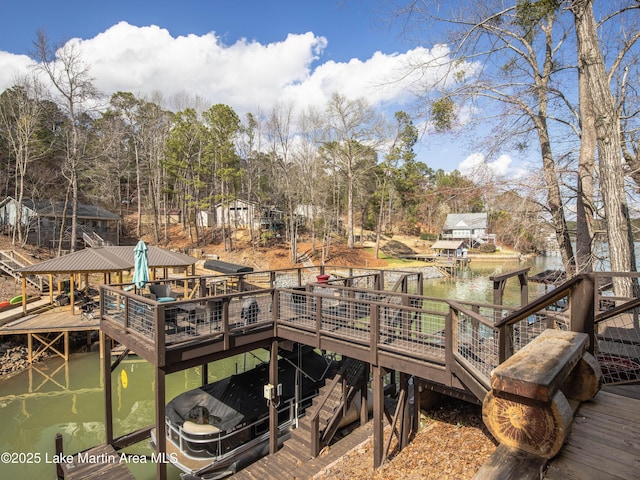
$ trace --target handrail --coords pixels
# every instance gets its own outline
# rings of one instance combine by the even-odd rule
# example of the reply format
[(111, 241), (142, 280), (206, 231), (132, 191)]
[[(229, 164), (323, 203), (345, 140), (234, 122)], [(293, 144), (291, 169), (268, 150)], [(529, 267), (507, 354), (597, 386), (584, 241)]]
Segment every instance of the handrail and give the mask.
[(346, 361), (345, 363), (338, 372), (329, 385), (324, 396), (313, 413), (310, 417), (311, 423), (317, 420), (319, 416), (321, 411), (328, 399), (330, 395), (335, 388), (338, 383), (341, 382), (343, 377), (346, 372), (348, 367), (348, 363)]
[(496, 329), (496, 324), (488, 320), (481, 315), (473, 311), (468, 309), (458, 302), (453, 300), (446, 300), (446, 302), (453, 308), (469, 316), (483, 324), (493, 329)]
[(613, 317), (625, 312), (629, 310), (640, 306), (640, 298), (636, 298), (610, 309), (600, 313), (596, 315), (594, 319), (594, 323), (597, 323), (605, 321)]
[(555, 289), (533, 301), (526, 306), (509, 315), (497, 321), (494, 326), (498, 328), (508, 325), (512, 325), (525, 318), (535, 313), (545, 307), (550, 305), (560, 299), (566, 296), (574, 286), (582, 282), (586, 276), (586, 274), (580, 274), (564, 283), (562, 286)]

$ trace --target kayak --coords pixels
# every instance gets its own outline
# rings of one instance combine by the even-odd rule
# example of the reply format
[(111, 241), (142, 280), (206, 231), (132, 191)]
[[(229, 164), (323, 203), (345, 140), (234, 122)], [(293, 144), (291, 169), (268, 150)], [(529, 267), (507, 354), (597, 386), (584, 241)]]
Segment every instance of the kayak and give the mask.
[(22, 295), (18, 295), (20, 296), (13, 297), (8, 303), (12, 305), (23, 302), (22, 301)]
[(4, 302), (0, 302), (0, 309), (7, 307), (11, 304), (10, 303), (9, 301), (2, 301)]

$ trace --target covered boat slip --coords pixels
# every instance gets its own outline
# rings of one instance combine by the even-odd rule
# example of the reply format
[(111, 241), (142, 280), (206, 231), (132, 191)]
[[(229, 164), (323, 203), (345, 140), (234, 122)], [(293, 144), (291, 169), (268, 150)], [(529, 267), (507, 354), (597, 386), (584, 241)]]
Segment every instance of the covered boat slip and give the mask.
[[(167, 448), (175, 457), (175, 463), (184, 471), (191, 474), (219, 475), (223, 472), (236, 471), (259, 458), (269, 451), (269, 404), (265, 397), (264, 386), (269, 384), (271, 367), (267, 364), (261, 364), (255, 368), (184, 393), (171, 400), (166, 406), (166, 417), (168, 436)], [(291, 352), (281, 350), (278, 366), (279, 398), (277, 404), (279, 434), (284, 436), (316, 395), (326, 379), (336, 374), (338, 363), (325, 358), (311, 348), (297, 345)]]
[[(414, 272), (384, 272), (362, 269), (345, 272), (324, 267), (330, 278), (327, 283), (316, 281), (318, 270), (298, 269), (288, 271), (254, 272), (227, 277), (235, 283), (235, 291), (211, 296), (208, 286), (220, 277), (186, 279), (185, 299), (160, 302), (121, 290), (118, 286), (106, 286), (101, 289), (103, 307), (101, 325), (104, 332), (156, 366), (156, 390), (158, 450), (166, 453), (164, 411), (164, 375), (193, 366), (206, 364), (219, 358), (265, 346), (275, 353), (280, 342), (297, 342), (359, 360), (371, 366), (374, 395), (374, 466), (380, 466), (383, 457), (382, 400), (386, 373), (395, 371), (424, 380), (429, 388), (477, 402), (485, 398), (491, 387), (490, 374), (492, 370), (548, 329), (585, 332), (590, 353), (599, 352), (602, 334), (597, 332), (596, 324), (617, 325), (619, 335), (623, 329), (634, 331), (633, 316), (628, 313), (640, 304), (638, 299), (619, 299), (615, 309), (602, 310), (602, 293), (597, 290), (598, 274), (581, 275), (522, 307), (480, 304), (427, 297), (422, 294), (421, 274)], [(406, 425), (407, 393), (396, 413), (398, 425)], [(242, 312), (248, 298), (253, 298), (258, 307), (255, 316)], [(270, 415), (270, 432), (277, 432), (277, 411), (273, 409)], [(562, 298), (568, 308), (562, 312), (554, 308)], [(408, 436), (409, 427), (397, 427), (402, 439)], [(277, 386), (277, 371), (271, 370), (270, 383)], [(107, 426), (107, 442), (113, 442), (112, 427)], [(271, 444), (271, 453), (277, 451), (277, 444)], [(110, 364), (105, 364), (105, 372), (110, 375)], [(519, 270), (514, 277), (526, 278)], [(159, 465), (158, 478), (165, 475)], [(638, 274), (615, 274), (632, 277)], [(104, 384), (110, 389), (110, 378)], [(526, 289), (526, 281), (519, 286)]]

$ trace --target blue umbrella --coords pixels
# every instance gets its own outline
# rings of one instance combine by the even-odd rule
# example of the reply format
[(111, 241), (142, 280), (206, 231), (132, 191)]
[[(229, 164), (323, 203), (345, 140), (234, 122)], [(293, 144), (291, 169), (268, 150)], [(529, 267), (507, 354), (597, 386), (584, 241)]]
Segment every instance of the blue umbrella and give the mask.
[(137, 288), (144, 288), (149, 281), (148, 252), (147, 254), (148, 248), (144, 241), (140, 240), (134, 250), (134, 267), (133, 282)]

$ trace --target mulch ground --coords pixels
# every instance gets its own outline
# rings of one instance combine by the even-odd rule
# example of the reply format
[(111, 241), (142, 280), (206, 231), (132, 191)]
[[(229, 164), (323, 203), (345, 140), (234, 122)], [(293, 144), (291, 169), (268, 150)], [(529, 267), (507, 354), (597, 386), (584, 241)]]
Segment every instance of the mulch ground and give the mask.
[[(482, 422), (481, 407), (456, 400), (449, 400), (425, 412), (421, 417), (421, 428), (403, 451), (392, 450), (390, 458), (382, 467), (374, 471), (373, 466), (373, 443), (371, 439), (350, 452), (323, 473), (316, 476), (317, 479), (382, 480), (392, 479), (415, 480), (421, 479), (456, 480), (471, 479), (494, 451), (495, 445)], [(389, 434), (388, 428), (384, 437)]]

